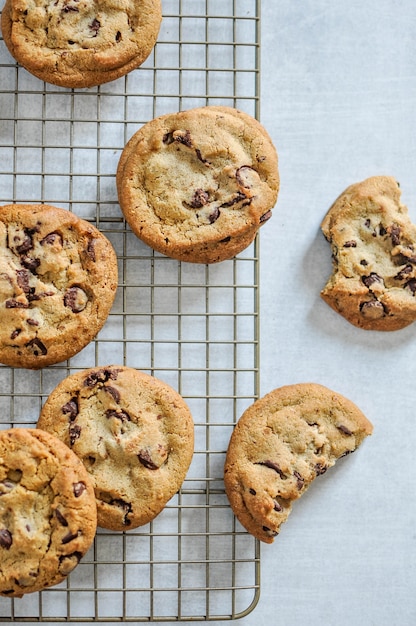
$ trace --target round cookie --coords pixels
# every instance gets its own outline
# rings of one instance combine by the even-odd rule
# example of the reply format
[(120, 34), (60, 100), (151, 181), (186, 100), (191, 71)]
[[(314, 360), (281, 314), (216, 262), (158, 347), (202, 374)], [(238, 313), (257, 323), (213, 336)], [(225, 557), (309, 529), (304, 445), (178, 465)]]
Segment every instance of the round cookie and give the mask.
[(117, 79), (141, 65), (149, 55), (156, 42), (162, 18), (160, 0), (57, 0), (53, 2), (49, 0), (6, 0), (2, 13), (1, 26), (4, 40), (12, 56), (28, 71), (42, 80), (62, 87), (89, 87)]
[(386, 176), (374, 176), (347, 188), (334, 203), (323, 220), (321, 228), (332, 249), (333, 271), (320, 296), (336, 311), (352, 324), (365, 330), (391, 331), (403, 328), (416, 320), (416, 226), (410, 221), (407, 208), (401, 203), (399, 185), (394, 178)]
[(119, 201), (123, 214), (135, 234), (152, 248), (167, 256), (183, 261), (198, 263), (215, 263), (233, 257), (251, 244), (259, 228), (270, 218), (278, 196), (279, 182), (277, 153), (263, 125), (247, 114), (226, 106), (207, 106), (161, 116), (142, 126), (129, 141), (121, 154), (116, 177)]
[(39, 591), (61, 582), (78, 564), (93, 542), (97, 525), (97, 517), (93, 486), (86, 470), (75, 454), (68, 449), (62, 442), (48, 433), (36, 429), (17, 428), (0, 431), (0, 595), (8, 597), (20, 597), (24, 594)]
[(372, 425), (362, 413), (351, 401), (321, 385), (310, 383), (303, 383), (278, 388), (255, 402), (243, 413), (230, 438), (224, 470), (224, 478), (226, 493), (235, 516), (250, 534), (266, 543), (272, 543), (291, 511), (293, 501), (301, 496), (316, 477), (322, 474), (340, 458), (354, 451), (372, 431)]
[(0, 206), (0, 362), (10, 366), (36, 369), (65, 360), (77, 353), (91, 341), (104, 324), (112, 306), (117, 288), (117, 261), (115, 253), (108, 239), (93, 226), (66, 210), (44, 205), (15, 205)]
[(98, 513), (98, 526), (114, 530), (129, 530), (148, 523), (159, 514), (183, 483), (193, 455), (193, 422), (189, 409), (180, 395), (164, 382), (132, 368), (117, 366), (109, 366), (101, 368), (94, 368), (76, 373), (63, 380), (50, 395), (43, 408), (37, 426), (56, 435), (77, 454), (87, 468), (94, 482)]

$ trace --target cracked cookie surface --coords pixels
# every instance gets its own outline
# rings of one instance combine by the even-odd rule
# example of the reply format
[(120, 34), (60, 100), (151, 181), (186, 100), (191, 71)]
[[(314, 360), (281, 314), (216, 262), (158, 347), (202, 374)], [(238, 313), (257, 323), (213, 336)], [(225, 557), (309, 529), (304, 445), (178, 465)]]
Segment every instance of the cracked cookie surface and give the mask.
[(192, 416), (183, 398), (167, 384), (151, 376), (132, 368), (114, 365), (101, 368), (94, 368), (74, 374), (63, 380), (50, 395), (43, 408), (37, 425), (58, 437), (74, 451), (83, 462), (94, 482), (98, 513), (98, 525), (113, 530), (129, 530), (147, 523), (157, 516), (182, 485), (193, 456), (194, 431)]
[(407, 208), (401, 202), (401, 192), (396, 179), (386, 176), (375, 176), (347, 188), (330, 208), (322, 223), (321, 228), (332, 249), (333, 272), (321, 293), (322, 298), (336, 311), (355, 326), (368, 330), (391, 331), (404, 328), (416, 320), (416, 226), (410, 221)]
[(50, 83), (65, 87), (88, 87), (101, 84), (119, 78), (143, 63), (155, 45), (161, 22), (161, 0), (103, 0), (99, 1), (83, 0), (6, 0), (3, 10), (1, 23), (4, 40), (11, 54), (20, 64), (37, 77)]
[(96, 532), (97, 516), (93, 486), (86, 470), (78, 458), (60, 440), (45, 432), (35, 429), (16, 428), (0, 431), (0, 594), (7, 597), (20, 597), (24, 594), (34, 592), (59, 583), (76, 567), (92, 543)]
[(111, 244), (104, 235), (93, 226), (66, 210), (44, 205), (15, 205), (0, 206), (0, 362), (11, 366), (37, 369), (66, 359), (77, 353), (91, 341), (104, 324), (110, 311), (117, 288), (117, 259)]
[(258, 230), (271, 216), (279, 190), (278, 164), (276, 151), (265, 129), (252, 117), (233, 108), (221, 106), (208, 106), (162, 116), (147, 123), (134, 134), (123, 150), (117, 170), (117, 186), (120, 206), (130, 226), (136, 235), (151, 247), (167, 256), (188, 262), (211, 263), (231, 258), (247, 247), (253, 241)]
[(372, 425), (358, 408), (351, 401), (321, 385), (310, 383), (303, 383), (278, 388), (254, 403), (243, 413), (230, 438), (224, 469), (224, 478), (226, 493), (233, 511), (239, 521), (253, 536), (266, 543), (272, 543), (291, 511), (293, 502), (301, 496), (316, 477), (322, 474), (340, 458), (356, 450), (364, 438), (372, 432)]

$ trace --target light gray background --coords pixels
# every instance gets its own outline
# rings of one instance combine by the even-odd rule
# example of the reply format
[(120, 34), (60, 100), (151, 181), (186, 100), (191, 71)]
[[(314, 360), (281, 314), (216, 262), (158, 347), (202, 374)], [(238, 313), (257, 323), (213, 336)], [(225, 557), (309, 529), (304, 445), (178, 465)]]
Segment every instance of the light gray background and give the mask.
[(375, 425), (375, 431), (357, 453), (320, 478), (297, 504), (274, 544), (262, 547), (261, 599), (254, 612), (237, 622), (243, 626), (365, 626), (410, 626), (416, 623), (415, 562), (416, 551), (415, 504), (416, 391), (414, 383), (416, 364), (416, 325), (394, 333), (375, 333), (356, 329), (334, 313), (318, 296), (331, 270), (330, 250), (319, 229), (321, 219), (337, 195), (349, 184), (375, 174), (391, 174), (400, 181), (404, 200), (416, 222), (416, 145), (415, 141), (416, 79), (416, 6), (413, 0), (262, 0), (262, 74), (261, 119), (274, 140), (280, 156), (281, 189), (274, 216), (261, 232), (261, 394), (283, 384), (316, 381), (344, 394), (357, 403)]

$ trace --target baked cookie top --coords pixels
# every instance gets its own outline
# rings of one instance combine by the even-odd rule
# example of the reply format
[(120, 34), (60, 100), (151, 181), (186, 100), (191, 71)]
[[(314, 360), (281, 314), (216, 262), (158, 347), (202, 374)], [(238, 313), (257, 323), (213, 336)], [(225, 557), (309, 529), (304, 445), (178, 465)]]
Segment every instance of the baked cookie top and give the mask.
[(252, 242), (259, 227), (269, 219), (278, 194), (279, 182), (277, 155), (269, 135), (259, 122), (245, 113), (229, 107), (209, 106), (161, 116), (147, 123), (135, 133), (122, 152), (117, 171), (117, 185), (120, 205), (128, 223), (137, 236), (162, 254), (185, 261), (208, 263), (230, 258)]
[(12, 56), (31, 73), (47, 82), (66, 87), (87, 87), (114, 80), (143, 63), (155, 45), (161, 22), (161, 4), (159, 0), (6, 0), (2, 15), (2, 29), (4, 40)]
[(243, 413), (231, 436), (224, 469), (225, 489), (233, 511), (239, 521), (254, 537), (271, 544), (291, 511), (293, 501), (301, 496), (316, 477), (322, 474), (340, 458), (356, 450), (364, 438), (372, 432), (372, 425), (358, 408), (350, 401), (341, 395), (315, 383), (301, 383), (278, 388), (254, 403)]
[(93, 226), (66, 210), (46, 205), (15, 205), (0, 206), (0, 362), (12, 366), (36, 369), (65, 360), (78, 352), (93, 339), (106, 320), (114, 300), (117, 286), (117, 259), (113, 248), (105, 236)]
[(59, 583), (73, 570), (90, 547), (96, 533), (97, 517), (93, 486), (86, 470), (75, 454), (60, 441), (48, 433), (34, 429), (16, 428), (0, 431), (0, 594), (9, 597), (20, 597), (24, 594), (40, 590)]
[(329, 210), (322, 222), (322, 231), (331, 245), (333, 258), (333, 272), (321, 293), (322, 298), (336, 311), (354, 325), (367, 330), (390, 331), (402, 328), (416, 320), (416, 227), (410, 220), (406, 206), (402, 204), (400, 188), (396, 180), (388, 176), (375, 176), (350, 186), (342, 193)]
[(164, 382), (134, 369), (120, 366), (109, 366), (101, 368), (94, 368), (76, 373), (63, 380), (50, 395), (43, 407), (37, 427), (47, 430), (58, 437), (76, 453), (85, 465), (94, 482), (98, 511), (98, 525), (113, 530), (128, 530), (148, 523), (160, 512), (182, 485), (193, 455), (193, 421), (188, 407), (180, 395)]

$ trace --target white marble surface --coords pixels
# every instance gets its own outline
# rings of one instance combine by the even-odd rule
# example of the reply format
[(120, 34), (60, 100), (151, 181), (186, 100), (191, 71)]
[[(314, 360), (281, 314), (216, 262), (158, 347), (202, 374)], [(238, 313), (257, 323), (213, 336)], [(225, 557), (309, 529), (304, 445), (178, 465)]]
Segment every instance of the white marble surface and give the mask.
[(416, 462), (416, 391), (412, 385), (416, 370), (416, 325), (395, 333), (374, 333), (356, 329), (339, 317), (320, 299), (319, 292), (331, 270), (330, 251), (318, 227), (329, 205), (348, 184), (379, 173), (393, 174), (400, 181), (404, 200), (416, 222), (416, 50), (415, 35), (416, 7), (413, 0), (262, 0), (262, 75), (261, 118), (276, 144), (280, 158), (281, 190), (274, 217), (261, 232), (261, 394), (283, 384), (316, 381), (344, 394), (357, 403), (375, 425), (374, 434), (357, 453), (320, 478), (300, 500), (275, 543), (261, 550), (261, 599), (253, 612), (237, 622), (243, 626), (388, 626), (410, 626), (416, 623), (415, 563), (416, 549), (416, 505), (414, 478)]

